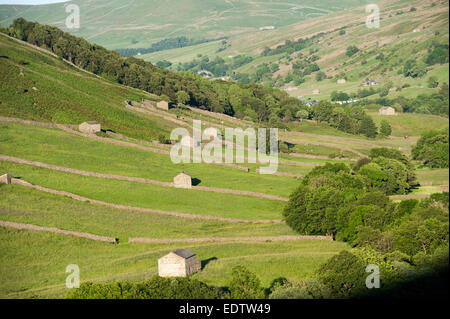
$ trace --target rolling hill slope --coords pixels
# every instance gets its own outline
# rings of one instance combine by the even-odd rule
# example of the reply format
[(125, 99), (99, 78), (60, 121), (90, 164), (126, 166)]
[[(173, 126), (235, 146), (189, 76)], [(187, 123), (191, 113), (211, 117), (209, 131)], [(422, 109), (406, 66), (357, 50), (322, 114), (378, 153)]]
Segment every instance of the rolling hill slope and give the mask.
[[(258, 31), (260, 27), (271, 25), (278, 27), (352, 7), (371, 2), (367, 0), (343, 0), (339, 1), (327, 0), (315, 1), (311, 0), (269, 1), (232, 0), (228, 1), (216, 0), (211, 1), (191, 0), (174, 0), (130, 1), (126, 2), (119, 0), (77, 0), (69, 2), (79, 5), (81, 13), (81, 26), (79, 30), (73, 31), (75, 35), (83, 37), (90, 41), (111, 48), (145, 47), (152, 43), (165, 38), (173, 38), (179, 36), (186, 36), (190, 38), (214, 38)], [(0, 24), (5, 26), (10, 24), (14, 18), (22, 17), (34, 21), (55, 26), (65, 30), (65, 20), (67, 15), (65, 11), (66, 3), (59, 4), (36, 6), (0, 6)]]
[[(365, 89), (362, 83), (368, 79), (377, 81), (376, 90), (390, 84), (389, 97), (415, 97), (420, 94), (433, 94), (439, 89), (427, 87), (431, 77), (441, 84), (448, 81), (448, 60), (438, 63), (425, 63), (428, 54), (438, 45), (447, 46), (448, 57), (448, 3), (444, 1), (378, 1), (381, 22), (379, 29), (368, 29), (365, 24), (366, 14), (364, 6), (349, 9), (327, 15), (326, 18), (314, 18), (274, 30), (265, 31), (263, 35), (255, 33), (234, 36), (227, 40), (227, 48), (217, 53), (220, 43), (214, 42), (188, 47), (141, 55), (144, 59), (155, 63), (162, 60), (172, 62), (171, 69), (199, 71), (204, 70), (212, 72), (215, 77), (230, 76), (239, 81), (247, 79), (241, 75), (249, 75), (250, 81), (262, 82), (267, 86), (284, 88), (291, 96), (298, 97), (320, 99), (330, 99), (332, 91), (340, 91), (356, 95), (359, 90)], [(417, 77), (404, 77), (404, 67), (407, 60), (422, 61), (427, 74)], [(251, 58), (250, 62), (234, 66), (242, 55)], [(305, 40), (315, 36), (312, 40), (305, 42), (299, 49), (294, 46), (299, 39)], [(358, 50), (355, 54), (347, 55), (347, 48), (355, 45)], [(305, 72), (306, 68), (317, 65), (313, 71)], [(376, 98), (380, 96), (376, 91), (370, 98)], [(345, 83), (336, 83), (340, 79), (345, 79)], [(324, 73), (318, 78), (320, 72)]]

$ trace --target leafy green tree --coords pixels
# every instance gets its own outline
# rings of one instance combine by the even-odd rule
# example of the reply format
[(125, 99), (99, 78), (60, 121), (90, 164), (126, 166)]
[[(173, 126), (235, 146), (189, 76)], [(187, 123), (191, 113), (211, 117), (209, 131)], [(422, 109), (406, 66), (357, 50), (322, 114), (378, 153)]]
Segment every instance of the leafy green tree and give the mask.
[(435, 88), (439, 86), (439, 82), (437, 78), (438, 77), (432, 76), (428, 79), (427, 84), (429, 88)]
[(190, 97), (188, 93), (182, 90), (180, 90), (176, 93), (177, 101), (180, 105), (184, 105), (190, 101)]
[(384, 136), (386, 137), (391, 135), (392, 132), (392, 128), (388, 121), (384, 120), (382, 120), (380, 124), (380, 133)]
[(229, 289), (231, 293), (231, 299), (257, 299), (264, 298), (264, 290), (260, 285), (260, 281), (255, 274), (249, 271), (244, 265), (239, 265), (232, 268), (232, 279), (229, 285)]
[(357, 296), (367, 291), (365, 284), (365, 279), (368, 275), (365, 271), (366, 265), (356, 256), (350, 252), (346, 251), (343, 251), (334, 256), (321, 266), (317, 272), (318, 277), (321, 282), (331, 290), (333, 296), (340, 298), (348, 298)]
[(373, 120), (370, 116), (365, 116), (363, 120), (361, 121), (360, 125), (359, 132), (369, 138), (375, 138), (377, 134), (377, 128)]
[(434, 168), (444, 168), (449, 167), (449, 131), (447, 127), (445, 130), (439, 131), (429, 131), (424, 133), (412, 150), (412, 155), (413, 159), (422, 161), (424, 165)]
[(277, 287), (273, 290), (269, 297), (271, 299), (323, 299), (331, 297), (331, 293), (329, 289), (319, 281), (314, 278), (309, 278), (297, 283), (288, 283)]
[(411, 77), (413, 78), (422, 77), (427, 73), (426, 66), (423, 62), (414, 60), (410, 60), (406, 61), (403, 68), (403, 73), (405, 77)]
[(332, 111), (334, 107), (330, 102), (322, 100), (318, 103), (314, 105), (313, 109), (315, 117), (315, 119), (319, 122), (329, 122), (330, 119), (332, 114)]
[(320, 72), (317, 72), (315, 77), (316, 81), (321, 82), (319, 81), (323, 81), (326, 77), (326, 74), (322, 71), (318, 71)]
[(353, 56), (355, 54), (360, 51), (359, 50), (358, 47), (354, 46), (356, 45), (352, 45), (348, 47), (347, 47), (346, 51), (346, 55), (349, 57)]
[(296, 116), (301, 121), (308, 118), (309, 116), (309, 112), (306, 110), (302, 109), (302, 110), (297, 111)]

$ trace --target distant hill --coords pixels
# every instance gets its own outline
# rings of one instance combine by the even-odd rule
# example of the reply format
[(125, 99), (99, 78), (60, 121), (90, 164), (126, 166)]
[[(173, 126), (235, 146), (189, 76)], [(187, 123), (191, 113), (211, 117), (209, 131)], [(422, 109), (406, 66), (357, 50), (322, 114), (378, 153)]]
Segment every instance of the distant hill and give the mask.
[[(184, 36), (196, 39), (211, 39), (245, 33), (258, 32), (261, 27), (272, 25), (277, 28), (334, 12), (372, 2), (368, 0), (294, 0), (286, 1), (276, 0), (272, 1), (236, 0), (168, 0), (134, 1), (112, 0), (75, 0), (68, 2), (76, 4), (80, 7), (81, 15), (81, 28), (72, 32), (90, 41), (107, 47), (111, 49), (122, 48), (135, 48), (146, 47), (153, 43), (163, 39)], [(16, 6), (6, 5), (0, 6), (0, 24), (7, 26), (16, 18), (22, 17), (28, 20), (55, 26), (65, 31), (72, 31), (65, 28), (65, 20), (67, 16), (65, 9), (66, 3), (48, 5), (34, 6)]]
[[(334, 13), (324, 18), (316, 18), (268, 31), (264, 31), (264, 35), (255, 33), (239, 35), (227, 39), (227, 46), (222, 51), (218, 42), (142, 55), (144, 59), (155, 63), (164, 60), (171, 63), (171, 70), (211, 71), (216, 77), (230, 76), (239, 81), (261, 82), (268, 86), (283, 88), (292, 96), (319, 99), (330, 99), (333, 91), (341, 91), (360, 96), (380, 97), (379, 90), (384, 89), (381, 95), (414, 97), (420, 94), (428, 94), (436, 92), (441, 84), (448, 81), (448, 1), (416, 1), (390, 0), (378, 2), (381, 12), (381, 24), (379, 29), (368, 29), (365, 24), (366, 15), (364, 6)], [(422, 69), (419, 73), (405, 76), (405, 65), (410, 60), (408, 68)], [(362, 84), (368, 80), (376, 81), (376, 85), (372, 87), (375, 93), (361, 91), (370, 89)], [(347, 52), (347, 48), (354, 48), (354, 52)], [(440, 55), (442, 59), (430, 57)], [(437, 86), (430, 83), (435, 82)]]

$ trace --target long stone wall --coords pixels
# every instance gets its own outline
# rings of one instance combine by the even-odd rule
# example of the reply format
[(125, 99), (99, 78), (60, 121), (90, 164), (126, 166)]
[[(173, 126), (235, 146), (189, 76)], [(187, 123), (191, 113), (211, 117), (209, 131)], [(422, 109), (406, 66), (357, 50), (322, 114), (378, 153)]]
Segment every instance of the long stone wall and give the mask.
[(91, 240), (107, 242), (116, 243), (116, 238), (112, 237), (108, 237), (96, 235), (88, 233), (59, 229), (54, 227), (46, 227), (29, 224), (17, 223), (16, 222), (0, 221), (0, 226), (13, 228), (18, 229), (30, 230), (34, 231), (49, 232), (53, 233), (73, 236), (77, 237), (86, 238)]

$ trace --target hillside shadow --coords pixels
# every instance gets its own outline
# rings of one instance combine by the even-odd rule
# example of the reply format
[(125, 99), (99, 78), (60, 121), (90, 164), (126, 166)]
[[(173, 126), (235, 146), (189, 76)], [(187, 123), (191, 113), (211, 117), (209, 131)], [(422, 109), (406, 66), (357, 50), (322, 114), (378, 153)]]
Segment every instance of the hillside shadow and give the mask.
[(201, 180), (197, 178), (192, 178), (192, 185), (195, 186), (199, 185), (201, 182)]
[(206, 266), (208, 264), (212, 261), (218, 260), (217, 259), (217, 257), (212, 257), (205, 260), (202, 260), (201, 263), (201, 269), (203, 270)]

